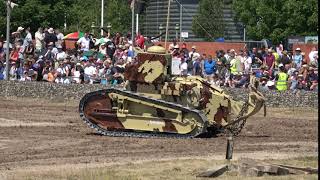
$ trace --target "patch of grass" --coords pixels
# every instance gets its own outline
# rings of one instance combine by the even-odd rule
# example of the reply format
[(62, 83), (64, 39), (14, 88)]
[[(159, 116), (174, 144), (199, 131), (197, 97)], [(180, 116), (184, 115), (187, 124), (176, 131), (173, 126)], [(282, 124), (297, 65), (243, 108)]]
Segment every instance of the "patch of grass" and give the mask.
[[(117, 165), (101, 168), (81, 168), (83, 169), (72, 168), (61, 170), (42, 171), (39, 168), (39, 172), (22, 172), (16, 173), (8, 179), (39, 180), (45, 179), (48, 180), (54, 180), (58, 179), (69, 180), (131, 180), (149, 179), (186, 180), (200, 179), (207, 180), (206, 178), (196, 178), (197, 174), (218, 165), (222, 165), (226, 163), (225, 161), (203, 160), (174, 160), (170, 161), (158, 161), (139, 163), (129, 163), (125, 165)], [(237, 174), (227, 173), (219, 178), (223, 180), (246, 179), (253, 180), (257, 179), (262, 180), (278, 180), (301, 179), (317, 179), (318, 175), (279, 176), (247, 177), (238, 176)], [(266, 160), (265, 162), (305, 167), (311, 167), (316, 168), (318, 160), (317, 157), (301, 157), (303, 158), (298, 158), (283, 160)]]

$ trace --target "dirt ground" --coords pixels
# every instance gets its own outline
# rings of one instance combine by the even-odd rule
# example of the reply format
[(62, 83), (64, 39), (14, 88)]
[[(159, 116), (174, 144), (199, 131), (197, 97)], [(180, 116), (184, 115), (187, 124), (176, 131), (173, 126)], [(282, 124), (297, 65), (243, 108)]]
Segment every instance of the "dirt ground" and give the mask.
[[(93, 130), (81, 121), (78, 114), (78, 101), (44, 100), (37, 100), (22, 98), (0, 98), (0, 178), (20, 170), (38, 170), (63, 169), (69, 167), (102, 167), (110, 165), (119, 165), (128, 163), (156, 161), (162, 160), (205, 159), (221, 160), (225, 159), (226, 143), (226, 136), (208, 139), (151, 139), (108, 137), (96, 135)], [(257, 159), (283, 159), (309, 156), (318, 157), (318, 113), (316, 109), (302, 108), (290, 108), (282, 109), (269, 107), (267, 117), (263, 117), (262, 112), (249, 119), (244, 129), (239, 136), (235, 138), (234, 159), (247, 157)]]

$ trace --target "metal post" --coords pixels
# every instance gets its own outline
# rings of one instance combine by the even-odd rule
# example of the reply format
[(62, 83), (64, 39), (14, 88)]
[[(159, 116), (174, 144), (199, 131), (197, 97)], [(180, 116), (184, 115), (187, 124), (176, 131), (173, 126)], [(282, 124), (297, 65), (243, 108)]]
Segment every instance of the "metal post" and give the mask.
[(11, 6), (11, 0), (8, 0), (7, 3), (7, 24), (6, 41), (6, 79), (8, 82), (9, 78), (9, 51), (10, 45), (9, 47), (10, 41), (10, 23), (11, 9), (10, 4)]
[(134, 14), (135, 12), (135, 0), (132, 0), (132, 33), (131, 31), (132, 34), (131, 35), (132, 45), (134, 45), (134, 24), (135, 20), (134, 22), (135, 18)]
[(160, 32), (160, 36), (159, 39), (161, 43), (162, 37), (162, 33), (163, 27), (161, 23), (159, 27)]
[(168, 36), (169, 23), (170, 15), (170, 10), (171, 0), (168, 0), (168, 8), (167, 17), (166, 28), (165, 43), (164, 48), (167, 49), (167, 45), (166, 47), (167, 44)]
[[(102, 29), (104, 26), (104, 0), (101, 0), (101, 27)], [(103, 37), (104, 32), (101, 28), (101, 37), (102, 35)]]
[(139, 30), (139, 14), (136, 14), (136, 34), (138, 34)]
[(178, 40), (178, 30), (176, 28), (176, 38), (174, 39)]
[(231, 132), (228, 133), (227, 142), (227, 147), (226, 154), (226, 158), (229, 162), (232, 158), (233, 154), (233, 137), (231, 133)]
[(181, 38), (182, 28), (182, 22), (183, 8), (181, 2), (180, 3), (180, 42), (182, 42), (182, 36)]
[(244, 25), (244, 34), (243, 41), (246, 41), (246, 27)]

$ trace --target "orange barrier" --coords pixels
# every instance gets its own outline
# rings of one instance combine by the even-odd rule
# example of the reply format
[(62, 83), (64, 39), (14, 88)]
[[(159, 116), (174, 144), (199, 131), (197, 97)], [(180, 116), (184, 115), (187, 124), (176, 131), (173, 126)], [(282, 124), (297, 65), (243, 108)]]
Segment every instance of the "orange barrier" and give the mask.
[[(220, 50), (224, 50), (225, 52), (229, 49), (235, 49), (236, 52), (239, 52), (239, 50), (244, 49), (245, 45), (245, 43), (238, 43), (220, 42), (186, 42), (187, 48), (190, 52), (192, 46), (196, 46), (198, 52), (202, 54), (204, 53), (208, 55), (212, 55), (213, 57), (216, 55), (216, 51)], [(164, 42), (159, 42), (154, 44), (156, 44), (156, 45), (160, 44), (163, 46), (164, 46)], [(172, 42), (167, 42), (167, 49), (171, 43), (172, 45)], [(183, 43), (178, 43), (181, 49), (182, 44)]]

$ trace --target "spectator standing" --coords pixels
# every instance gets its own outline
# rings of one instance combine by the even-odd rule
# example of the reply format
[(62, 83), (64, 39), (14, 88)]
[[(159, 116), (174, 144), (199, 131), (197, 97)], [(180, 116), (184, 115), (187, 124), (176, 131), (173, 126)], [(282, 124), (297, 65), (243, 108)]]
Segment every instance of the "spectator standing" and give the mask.
[(196, 51), (196, 46), (192, 46), (192, 50), (193, 51), (189, 52), (189, 56), (186, 62), (187, 62), (188, 66), (188, 74), (190, 74), (190, 76), (193, 72), (193, 64), (196, 60), (200, 58), (200, 54), (197, 52)]
[(62, 46), (64, 36), (63, 33), (61, 33), (59, 29), (56, 29), (55, 32), (57, 38), (57, 42), (54, 44), (57, 46)]
[(144, 45), (145, 41), (144, 36), (140, 34), (142, 33), (138, 32), (136, 38), (135, 37), (135, 42), (136, 46), (142, 49), (144, 49)]
[(10, 62), (10, 63), (14, 63), (12, 62), (16, 63), (17, 62), (19, 57), (20, 45), (16, 45), (12, 51), (11, 52), (9, 56)]
[(280, 55), (273, 49), (272, 48), (272, 53), (275, 58), (275, 68), (279, 66), (278, 65), (280, 64)]
[[(202, 72), (203, 67), (203, 63), (205, 58), (199, 57), (201, 58), (196, 59), (193, 63), (193, 70), (192, 74), (196, 76), (201, 76), (203, 71)], [(184, 54), (182, 54), (180, 55), (184, 57)]]
[(232, 49), (228, 49), (226, 53), (224, 55), (225, 59), (226, 57), (227, 63), (230, 63), (229, 58), (230, 60), (230, 50)]
[(171, 51), (172, 52), (170, 52), (173, 57), (177, 57), (180, 56), (180, 48), (178, 44), (176, 44)]
[(301, 68), (302, 64), (303, 58), (301, 54), (301, 50), (300, 48), (296, 48), (295, 53), (293, 57), (293, 61), (295, 66), (295, 68), (299, 70)]
[(244, 51), (243, 58), (244, 70), (245, 74), (249, 74), (249, 72), (251, 72), (252, 59), (249, 55), (248, 57), (248, 52), (246, 51)]
[(114, 39), (114, 42), (116, 46), (121, 45), (119, 44), (123, 45), (123, 39), (121, 33), (117, 32)]
[(188, 72), (188, 65), (184, 57), (181, 57), (181, 64), (179, 66), (181, 74), (181, 76), (187, 76)]
[(112, 58), (112, 63), (114, 64), (115, 63), (115, 59), (113, 58), (116, 50), (116, 46), (114, 42), (113, 41), (109, 41), (106, 43), (107, 49), (107, 53), (108, 57)]
[(36, 52), (36, 53), (40, 54), (42, 52), (44, 43), (44, 37), (42, 28), (41, 27), (37, 29), (39, 30), (35, 33), (35, 38), (36, 48), (35, 46), (36, 50), (35, 50)]
[(217, 73), (219, 77), (219, 78), (223, 78), (225, 70), (226, 62), (227, 61), (225, 57), (224, 56), (224, 51), (222, 50), (218, 51), (216, 53), (216, 61)]
[(177, 42), (176, 38), (175, 40), (174, 38), (172, 42), (169, 46), (169, 53), (171, 53), (174, 49), (175, 46), (178, 45)]
[(45, 34), (44, 41), (46, 45), (46, 48), (48, 48), (49, 44), (51, 45), (52, 43), (52, 46), (55, 46), (55, 44), (57, 41), (57, 37), (54, 33), (54, 32), (53, 28), (49, 28), (48, 31), (47, 35), (45, 32)]
[[(3, 42), (0, 41), (0, 62), (2, 62), (4, 60), (5, 56), (5, 52), (3, 46)], [(1, 75), (1, 71), (0, 73)]]
[(239, 75), (241, 72), (241, 60), (239, 56), (236, 57), (235, 54), (235, 50), (233, 49), (231, 50), (230, 51), (230, 58), (229, 56), (230, 64), (230, 71), (232, 75), (231, 78), (232, 79), (234, 75)]
[(17, 31), (13, 32), (12, 34), (13, 40), (14, 38), (14, 43), (20, 42), (23, 43), (22, 34), (22, 33), (24, 29), (24, 28), (20, 26), (20, 27), (17, 28)]
[(32, 34), (30, 32), (30, 27), (26, 28), (25, 31), (26, 35), (24, 39), (23, 44), (24, 49), (26, 49), (29, 45), (33, 43), (32, 40)]
[(85, 32), (84, 36), (80, 38), (77, 42), (78, 46), (79, 44), (80, 50), (84, 52), (89, 51), (90, 47), (90, 43), (89, 32)]
[(283, 64), (286, 70), (288, 71), (291, 67), (291, 63), (292, 63), (289, 57), (288, 58), (288, 54), (286, 50), (285, 50), (283, 51), (282, 52), (282, 57), (280, 59), (280, 64)]
[(312, 65), (316, 64), (315, 61), (315, 57), (317, 56), (318, 52), (316, 48), (317, 47), (312, 47), (312, 49), (308, 56), (309, 56), (309, 63)]
[(270, 49), (266, 50), (268, 51), (268, 54), (265, 56), (264, 61), (264, 65), (267, 66), (267, 70), (268, 70), (270, 75), (274, 74), (273, 73), (273, 72), (275, 65), (275, 58), (273, 54), (272, 55), (272, 50)]
[(184, 57), (187, 58), (188, 58), (189, 54), (189, 49), (188, 51), (186, 43), (183, 43), (181, 47), (180, 53), (181, 52), (183, 52), (184, 53)]
[(250, 56), (252, 60), (252, 67), (255, 68), (259, 68), (263, 63), (263, 61), (259, 58), (257, 48), (254, 47), (251, 52), (250, 55)]
[(208, 82), (213, 82), (213, 77), (215, 76), (216, 68), (216, 61), (213, 60), (211, 54), (210, 56), (209, 54), (208, 59), (204, 60), (203, 74), (204, 75), (202, 76), (208, 80)]

